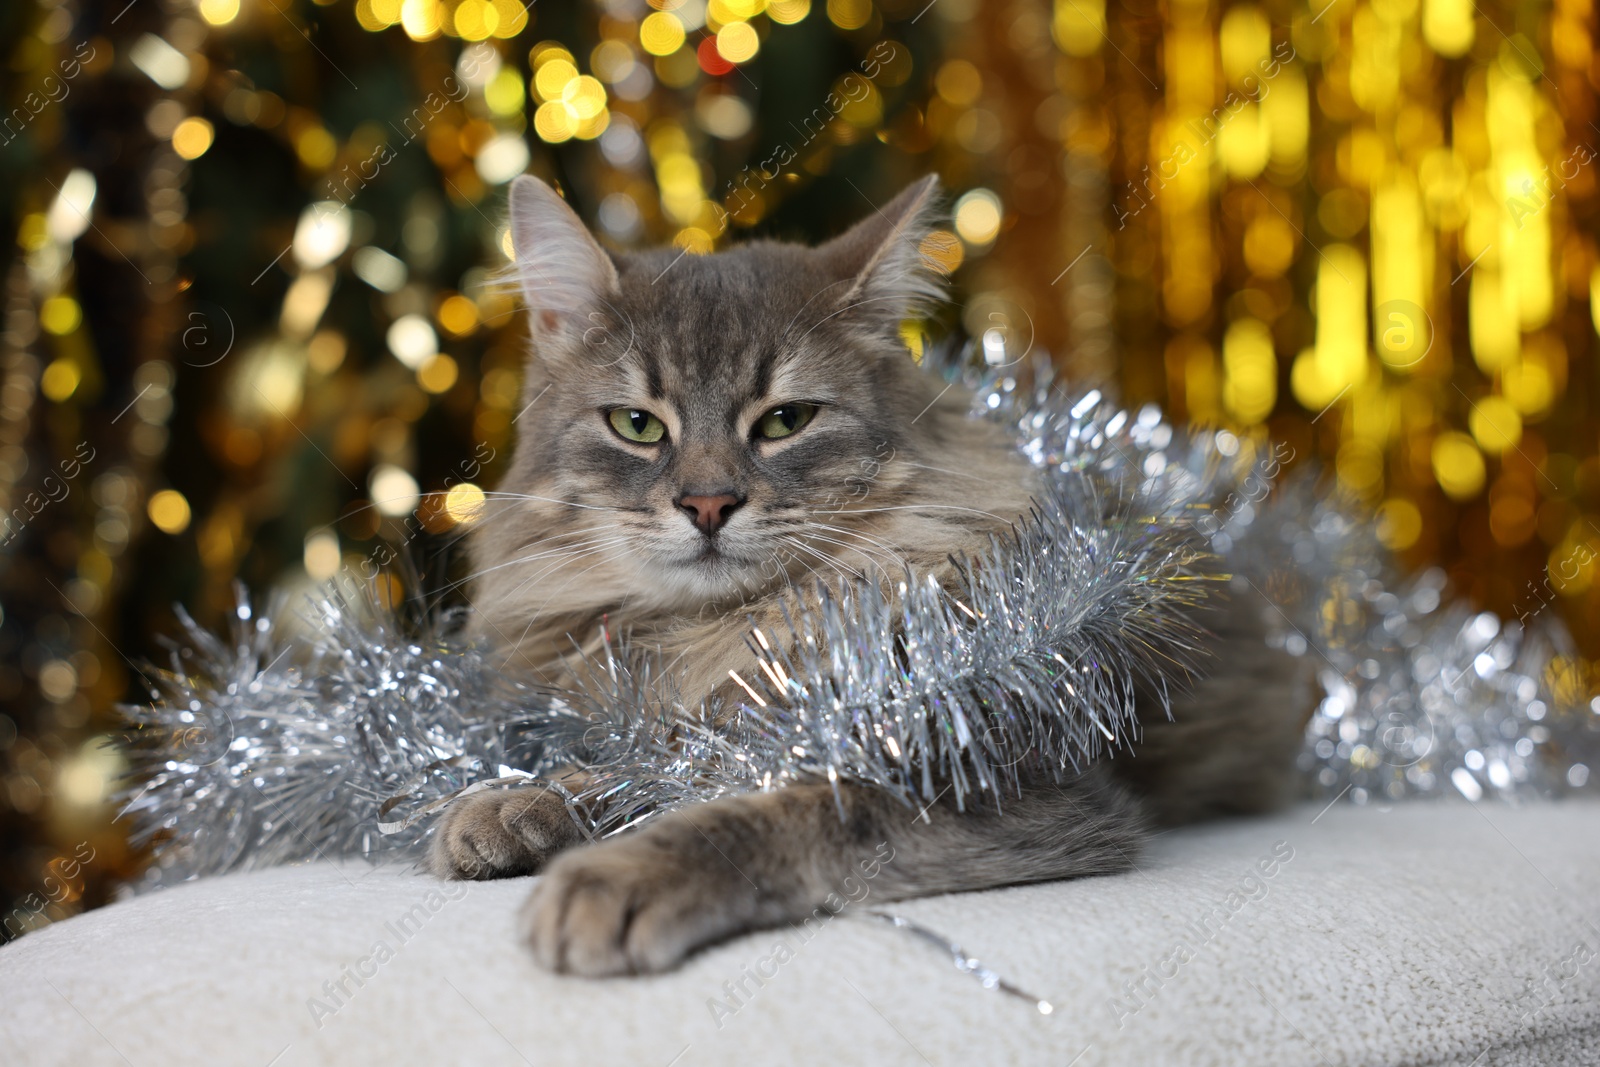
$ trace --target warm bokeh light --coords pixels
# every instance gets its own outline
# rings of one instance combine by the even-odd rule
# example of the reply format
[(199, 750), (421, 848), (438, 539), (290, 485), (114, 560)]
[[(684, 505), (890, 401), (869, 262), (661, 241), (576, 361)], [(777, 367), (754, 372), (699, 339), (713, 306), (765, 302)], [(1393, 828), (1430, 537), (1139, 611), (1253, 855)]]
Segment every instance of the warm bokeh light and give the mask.
[(437, 335), (425, 317), (419, 314), (412, 313), (400, 317), (391, 324), (386, 334), (387, 344), (392, 354), (406, 367), (416, 370), (439, 352)]
[(470, 299), (460, 294), (451, 294), (440, 303), (436, 319), (446, 331), (458, 337), (468, 336), (478, 325), (479, 317), (477, 305)]
[(678, 50), (685, 42), (685, 32), (683, 24), (673, 13), (665, 11), (657, 11), (645, 17), (639, 27), (639, 41), (645, 51), (656, 56), (667, 56)]
[(919, 253), (941, 273), (949, 275), (959, 268), (964, 260), (964, 252), (962, 244), (955, 234), (947, 230), (935, 230), (927, 235), (919, 245)]
[(559, 99), (568, 84), (579, 77), (576, 65), (567, 57), (549, 57), (548, 52), (538, 65), (533, 81), (537, 99), (543, 100)]
[(534, 116), (534, 127), (540, 139), (553, 144), (558, 144), (572, 139), (578, 128), (578, 120), (572, 109), (561, 100), (547, 102), (539, 106)]
[(334, 161), (338, 147), (337, 141), (329, 131), (320, 126), (307, 126), (295, 138), (294, 145), (297, 156), (304, 166), (312, 170), (321, 170), (326, 168)]
[(954, 59), (943, 64), (936, 74), (934, 84), (939, 97), (957, 107), (970, 106), (978, 100), (982, 91), (982, 76), (975, 65), (965, 59)]
[(239, 15), (240, 5), (240, 0), (199, 0), (198, 9), (205, 21), (215, 26), (223, 26), (232, 22)]
[(438, 36), (442, 29), (446, 9), (436, 0), (404, 0), (401, 7), (400, 22), (406, 34), (414, 40), (425, 41)]
[(349, 209), (339, 202), (323, 201), (309, 205), (301, 214), (296, 224), (291, 247), (295, 258), (304, 268), (313, 270), (325, 266), (343, 254), (351, 240), (353, 221)]
[(826, 7), (828, 18), (834, 25), (844, 30), (854, 30), (864, 27), (872, 17), (873, 12), (870, 0), (827, 0)]
[(172, 135), (171, 140), (174, 150), (182, 157), (187, 160), (197, 159), (209, 149), (214, 137), (214, 131), (211, 123), (202, 117), (190, 116), (179, 123)]
[(717, 52), (724, 59), (731, 63), (744, 63), (754, 58), (759, 49), (759, 38), (754, 28), (748, 22), (736, 22), (725, 26), (717, 32), (715, 39)]
[(459, 378), (459, 367), (455, 360), (448, 355), (437, 354), (422, 364), (416, 371), (418, 383), (425, 392), (432, 394), (440, 394), (449, 391)]
[(1223, 346), (1224, 379), (1223, 400), (1226, 410), (1243, 424), (1257, 424), (1272, 412), (1276, 402), (1277, 370), (1271, 333), (1266, 324), (1248, 316), (1235, 321), (1225, 335)]
[(1432, 446), (1432, 464), (1439, 484), (1448, 495), (1459, 500), (1472, 498), (1481, 491), (1485, 482), (1486, 468), (1484, 457), (1471, 437), (1458, 432), (1449, 432), (1439, 436)]
[(58, 359), (51, 362), (44, 370), (40, 379), (40, 392), (49, 400), (59, 403), (68, 400), (78, 388), (82, 378), (81, 371), (74, 362), (68, 359)]
[(1397, 551), (1409, 548), (1416, 542), (1422, 531), (1423, 522), (1421, 512), (1413, 502), (1403, 499), (1392, 499), (1384, 502), (1377, 512), (1377, 530), (1380, 540), (1389, 548)]
[[(70, 243), (87, 231), (92, 222), (92, 214), (98, 190), (97, 181), (91, 172), (83, 168), (74, 168), (63, 179), (44, 218), (44, 232), (40, 235), (62, 243)], [(35, 251), (39, 246), (37, 242), (32, 242)]]
[(478, 518), (486, 497), (483, 490), (471, 482), (456, 484), (448, 490), (445, 502), (445, 510), (457, 523), (469, 524)]
[(39, 323), (48, 333), (58, 336), (64, 336), (76, 330), (82, 321), (82, 309), (76, 300), (66, 294), (58, 294), (43, 301), (39, 309)]
[(993, 242), (998, 235), (1002, 219), (1000, 201), (994, 193), (985, 189), (977, 189), (964, 194), (955, 204), (954, 219), (956, 231), (967, 244), (975, 246), (985, 246)]
[(164, 489), (152, 494), (147, 504), (147, 513), (150, 520), (162, 532), (173, 535), (181, 533), (189, 527), (191, 519), (191, 511), (189, 503), (183, 494), (174, 489)]
[(338, 573), (341, 562), (340, 546), (337, 533), (331, 530), (324, 529), (313, 532), (305, 538), (303, 553), (303, 564), (308, 575), (312, 578), (320, 581), (332, 578)]
[(383, 515), (397, 517), (408, 515), (416, 509), (421, 497), (420, 489), (414, 476), (403, 468), (390, 464), (382, 464), (374, 469), (369, 480), (369, 492), (375, 508)]
[(773, 22), (784, 25), (792, 25), (805, 19), (810, 12), (812, 0), (770, 0), (766, 7), (766, 14)]

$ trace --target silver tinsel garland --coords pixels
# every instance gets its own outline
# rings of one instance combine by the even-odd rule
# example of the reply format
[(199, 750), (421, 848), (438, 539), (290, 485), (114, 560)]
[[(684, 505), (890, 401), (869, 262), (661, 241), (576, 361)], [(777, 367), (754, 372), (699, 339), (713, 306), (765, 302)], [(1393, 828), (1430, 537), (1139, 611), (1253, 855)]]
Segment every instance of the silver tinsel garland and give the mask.
[(404, 619), (365, 588), (330, 586), (298, 632), (282, 624), (282, 605), (258, 615), (243, 598), (227, 640), (208, 634), (189, 620), (149, 705), (128, 709), (133, 782), (124, 811), (136, 820), (136, 839), (158, 842), (155, 884), (317, 856), (370, 854), (420, 843), (438, 809), (462, 792), (539, 777), (576, 764), (589, 772), (568, 807), (590, 837), (624, 830), (676, 805), (808, 779), (873, 783), (910, 801), (985, 792), (1003, 803), (1024, 771), (1066, 773), (1135, 738), (1134, 691), (1163, 694), (1204, 668), (1204, 606), (1215, 584), (1231, 582), (1233, 596), (1263, 596), (1282, 625), (1269, 640), (1316, 663), (1323, 693), (1301, 759), (1310, 790), (1360, 801), (1440, 794), (1548, 795), (1585, 786), (1600, 745), (1600, 719), (1573, 675), (1557, 627), (1540, 636), (1448, 603), (1437, 571), (1399, 585), (1369, 528), (1304, 485), (1273, 488), (1279, 454), (1225, 432), (1182, 436), (1151, 407), (1129, 413), (1094, 392), (1068, 400), (1042, 363), (1025, 376), (968, 373), (979, 416), (1016, 425), (1021, 451), (1046, 473), (1048, 490), (1031, 518), (964, 568), (953, 592), (909, 572), (895, 590), (864, 585), (792, 613), (786, 634), (751, 633), (758, 669), (736, 678), (748, 698), (735, 708), (683, 707), (644, 651), (617, 634), (580, 665), (580, 684), (556, 693), (509, 679), (458, 638), (452, 615)]

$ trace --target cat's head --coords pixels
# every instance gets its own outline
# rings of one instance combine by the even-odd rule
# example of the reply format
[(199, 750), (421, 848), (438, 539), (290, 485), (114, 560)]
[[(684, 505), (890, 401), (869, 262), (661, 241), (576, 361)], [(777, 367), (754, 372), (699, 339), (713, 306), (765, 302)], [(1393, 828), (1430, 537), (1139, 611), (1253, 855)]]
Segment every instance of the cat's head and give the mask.
[(925, 178), (879, 209), (866, 204), (862, 222), (819, 248), (760, 241), (710, 255), (688, 255), (675, 248), (626, 255), (603, 250), (560, 196), (535, 178), (515, 181), (510, 200), (516, 277), (529, 312), (530, 345), (513, 462), (478, 527), (479, 604), (513, 617), (517, 611), (567, 611), (626, 600), (632, 608), (681, 611), (748, 595), (805, 570), (827, 570), (848, 508), (866, 495), (892, 503), (897, 458), (916, 453), (917, 420), (933, 395), (899, 335), (902, 321), (942, 296), (941, 277), (919, 250), (936, 219), (937, 181)]

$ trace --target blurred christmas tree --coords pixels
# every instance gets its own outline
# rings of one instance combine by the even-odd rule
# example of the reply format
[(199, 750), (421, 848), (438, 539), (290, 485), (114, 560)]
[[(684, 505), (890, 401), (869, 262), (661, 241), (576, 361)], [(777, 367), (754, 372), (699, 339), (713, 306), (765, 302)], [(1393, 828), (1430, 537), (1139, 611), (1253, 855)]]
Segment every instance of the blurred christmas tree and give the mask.
[(514, 0), (39, 0), (0, 11), (7, 56), (0, 149), (7, 233), (0, 395), (0, 494), (10, 517), (0, 558), (0, 842), (7, 935), (105, 899), (110, 879), (135, 873), (107, 801), (120, 766), (99, 741), (118, 729), (114, 703), (139, 698), (177, 601), (213, 625), (232, 608), (234, 583), (297, 590), (340, 572), (375, 573), (398, 551), (438, 570), (509, 450), (517, 410), (523, 337), (513, 300), (492, 283), (510, 248), (501, 217), (503, 185), (527, 170), (554, 182), (615, 248), (671, 242), (696, 255), (750, 233), (813, 240), (841, 229), (919, 174), (936, 169), (953, 193), (952, 223), (922, 250), (954, 275), (961, 301), (943, 325), (981, 338), (998, 363), (1046, 350), (1077, 380), (1116, 380), (1124, 396), (1232, 429), (1247, 448), (1273, 435), (1326, 464), (1340, 489), (1373, 510), (1385, 541), (1413, 565), (1439, 561), (1477, 601), (1510, 617), (1567, 616), (1591, 656), (1600, 645), (1600, 468), (1593, 422), (1595, 60), (1588, 0), (1539, 7), (1383, 0), (1105, 6), (1103, 0), (826, 0), (633, 0), (524, 6)]

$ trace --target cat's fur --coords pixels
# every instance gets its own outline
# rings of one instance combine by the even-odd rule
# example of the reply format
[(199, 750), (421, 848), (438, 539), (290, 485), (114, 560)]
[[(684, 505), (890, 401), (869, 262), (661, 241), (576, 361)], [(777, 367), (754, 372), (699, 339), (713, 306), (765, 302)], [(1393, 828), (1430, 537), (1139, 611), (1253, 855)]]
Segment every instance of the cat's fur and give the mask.
[[(844, 582), (899, 578), (905, 566), (950, 578), (951, 558), (977, 553), (1027, 511), (1039, 481), (1002, 426), (969, 416), (969, 397), (918, 369), (898, 335), (899, 323), (941, 292), (918, 247), (935, 222), (936, 181), (924, 179), (845, 234), (815, 249), (762, 241), (710, 256), (607, 254), (548, 186), (524, 177), (511, 190), (517, 269), (531, 311), (532, 344), (512, 466), (473, 533), (475, 627), (515, 667), (558, 685), (571, 643), (594, 644), (603, 621), (662, 654), (683, 700), (732, 695), (729, 672), (752, 666), (744, 640), (753, 620), (770, 634), (794, 580)], [(881, 900), (1115, 871), (1130, 867), (1148, 825), (1268, 807), (1282, 799), (1308, 701), (1291, 664), (1261, 641), (1261, 615), (1271, 607), (1241, 599), (1217, 614), (1218, 670), (1178, 700), (1172, 724), (1148, 701), (1146, 737), (1137, 749), (1064, 784), (1041, 781), (1002, 806), (957, 811), (948, 793), (920, 813), (869, 787), (800, 786), (724, 799), (660, 816), (638, 831), (583, 848), (558, 795), (535, 787), (473, 796), (448, 808), (434, 837), (430, 865), (443, 877), (484, 878), (540, 872), (524, 923), (536, 957), (552, 969), (596, 976), (668, 969), (695, 947), (742, 930), (806, 917), (864, 857), (888, 855), (870, 889)], [(820, 405), (812, 423), (780, 441), (755, 440), (751, 426), (769, 409), (797, 401)], [(605, 412), (618, 407), (651, 411), (667, 426), (662, 444), (631, 444), (609, 426)], [(682, 497), (723, 494), (741, 501), (714, 536), (701, 532)]]

